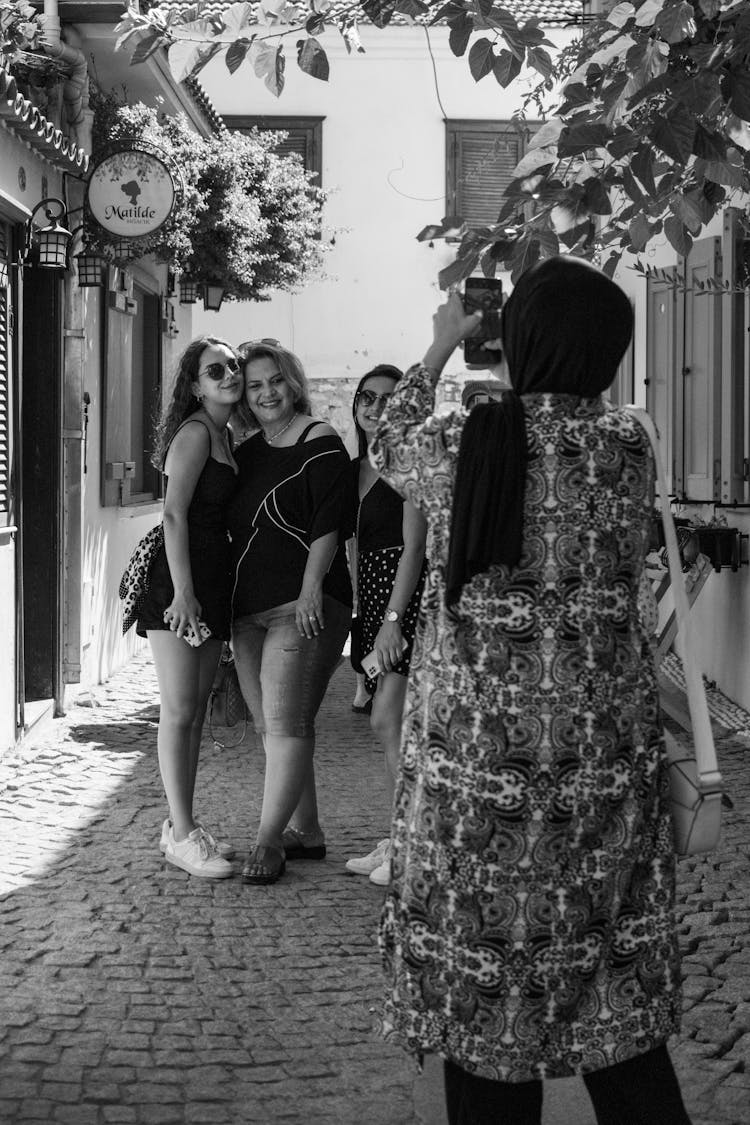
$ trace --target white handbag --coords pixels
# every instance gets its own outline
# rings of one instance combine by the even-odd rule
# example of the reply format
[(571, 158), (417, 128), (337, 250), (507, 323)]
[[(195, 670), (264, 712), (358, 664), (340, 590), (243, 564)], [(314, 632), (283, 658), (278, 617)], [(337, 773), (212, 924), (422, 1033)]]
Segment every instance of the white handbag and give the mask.
[(706, 854), (715, 848), (720, 838), (723, 784), (717, 761), (702, 675), (695, 659), (694, 626), (688, 602), (674, 522), (654, 424), (647, 412), (638, 406), (627, 407), (643, 426), (650, 440), (655, 461), (665, 539), (676, 618), (683, 637), (683, 665), (693, 736), (693, 746), (682, 746), (665, 730), (665, 736), (670, 768), (671, 799), (675, 846), (678, 855)]

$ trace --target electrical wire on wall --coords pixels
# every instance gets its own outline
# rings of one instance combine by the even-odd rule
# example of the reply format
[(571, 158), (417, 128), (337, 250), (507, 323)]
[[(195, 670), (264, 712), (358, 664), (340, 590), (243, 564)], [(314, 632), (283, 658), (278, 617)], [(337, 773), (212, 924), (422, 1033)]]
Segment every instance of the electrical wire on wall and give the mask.
[[(404, 198), (412, 201), (437, 203), (445, 201), (445, 190), (435, 197), (418, 197), (402, 191), (393, 183), (392, 176), (405, 170), (405, 162), (402, 156), (399, 167), (390, 170), (387, 174), (386, 179), (389, 186), (394, 192)], [(428, 51), (432, 65), (433, 79), (436, 99), (444, 120), (447, 120), (448, 116), (442, 101), (439, 85), (437, 70), (428, 27), (422, 23), (422, 28), (426, 38)]]

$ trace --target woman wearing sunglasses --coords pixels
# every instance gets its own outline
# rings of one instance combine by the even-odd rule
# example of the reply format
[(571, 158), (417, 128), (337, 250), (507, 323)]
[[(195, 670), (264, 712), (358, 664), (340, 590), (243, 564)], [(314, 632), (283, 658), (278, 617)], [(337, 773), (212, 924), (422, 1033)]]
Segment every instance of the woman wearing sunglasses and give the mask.
[(169, 807), (169, 817), (164, 821), (160, 846), (167, 861), (197, 877), (224, 878), (232, 874), (232, 848), (219, 842), (194, 816), (193, 805), (200, 742), (207, 703), (224, 640), (230, 635), (230, 563), (226, 508), (236, 486), (237, 472), (228, 420), (242, 394), (243, 382), (236, 356), (230, 345), (212, 336), (202, 336), (191, 342), (179, 360), (172, 395), (157, 426), (153, 462), (167, 477), (163, 517), (164, 545), (153, 561), (148, 593), (140, 609), (136, 632), (150, 639), (160, 692), (158, 751), (161, 775)]
[(344, 546), (352, 533), (354, 501), (349, 458), (337, 433), (326, 423), (312, 419), (307, 381), (299, 359), (274, 341), (256, 341), (241, 346), (245, 391), (243, 406), (253, 435), (238, 448), (239, 489), (228, 510), (235, 568), (232, 637), (239, 682), (264, 746), (266, 761), (263, 801), (256, 843), (241, 872), (247, 884), (273, 884), (283, 875), (287, 859), (323, 859), (327, 851), (318, 815), (314, 768), (315, 718), (349, 632), (352, 597)]
[[(405, 500), (378, 476), (367, 457), (369, 442), (375, 432), (384, 409), (403, 373), (392, 365), (379, 365), (362, 377), (354, 397), (353, 413), (360, 453), (355, 465), (359, 501), (356, 528), (356, 586), (362, 657), (374, 652), (380, 671), (375, 675), (365, 674), (365, 688), (373, 700), (370, 724), (384, 751), (387, 791), (392, 803), (398, 769), (402, 719), (409, 668), (409, 660), (426, 572), (425, 552), (426, 520), (413, 504)], [(368, 856), (350, 859), (345, 866), (353, 873), (367, 875), (372, 883), (386, 887), (390, 881), (390, 839), (385, 837)]]

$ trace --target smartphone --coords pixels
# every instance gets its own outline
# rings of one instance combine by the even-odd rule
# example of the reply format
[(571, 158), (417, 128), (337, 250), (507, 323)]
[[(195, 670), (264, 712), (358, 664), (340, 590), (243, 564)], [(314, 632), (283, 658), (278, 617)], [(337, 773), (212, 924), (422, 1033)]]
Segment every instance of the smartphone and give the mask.
[(199, 647), (205, 640), (211, 636), (211, 629), (203, 622), (199, 620), (199, 634), (197, 634), (189, 623), (183, 632), (182, 639), (193, 647)]
[(377, 677), (382, 671), (376, 651), (374, 650), (366, 656), (362, 658), (361, 663), (363, 670), (368, 677), (373, 678)]
[(468, 277), (465, 282), (463, 299), (464, 311), (469, 314), (481, 309), (484, 314), (477, 335), (464, 340), (464, 357), (467, 364), (485, 367), (493, 366), (501, 360), (501, 351), (484, 348), (484, 341), (495, 340), (500, 337), (500, 312), (503, 302), (503, 289), (502, 280), (498, 278), (490, 278)]

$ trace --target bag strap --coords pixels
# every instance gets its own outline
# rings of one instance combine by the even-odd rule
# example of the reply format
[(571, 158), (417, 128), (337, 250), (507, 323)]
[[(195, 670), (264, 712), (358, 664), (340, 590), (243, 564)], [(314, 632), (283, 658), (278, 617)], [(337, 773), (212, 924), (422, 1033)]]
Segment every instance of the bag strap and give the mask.
[(636, 406), (626, 406), (627, 410), (637, 418), (647, 433), (654, 457), (670, 576), (678, 628), (683, 631), (683, 666), (685, 677), (687, 698), (693, 731), (693, 746), (701, 790), (721, 789), (722, 784), (714, 744), (703, 679), (695, 657), (694, 621), (689, 606), (666, 479), (659, 451), (657, 434), (652, 419), (644, 409)]

